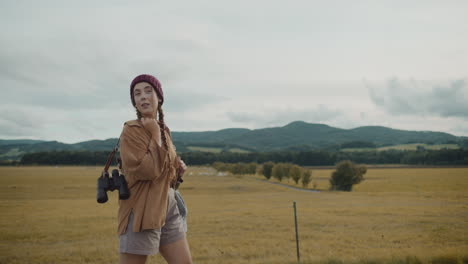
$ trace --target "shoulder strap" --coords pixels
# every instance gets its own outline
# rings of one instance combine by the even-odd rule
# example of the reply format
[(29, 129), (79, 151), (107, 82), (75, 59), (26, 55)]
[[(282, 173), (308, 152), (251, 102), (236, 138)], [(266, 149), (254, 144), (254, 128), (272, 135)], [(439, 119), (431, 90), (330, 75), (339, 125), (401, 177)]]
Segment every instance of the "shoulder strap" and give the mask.
[[(119, 149), (120, 137), (119, 138), (116, 145), (113, 150), (109, 155), (106, 163), (104, 168), (104, 172), (108, 172), (108, 168), (109, 168), (113, 158), (115, 154), (118, 150)], [(120, 164), (120, 161), (119, 162)], [(120, 165), (119, 166), (120, 168)]]

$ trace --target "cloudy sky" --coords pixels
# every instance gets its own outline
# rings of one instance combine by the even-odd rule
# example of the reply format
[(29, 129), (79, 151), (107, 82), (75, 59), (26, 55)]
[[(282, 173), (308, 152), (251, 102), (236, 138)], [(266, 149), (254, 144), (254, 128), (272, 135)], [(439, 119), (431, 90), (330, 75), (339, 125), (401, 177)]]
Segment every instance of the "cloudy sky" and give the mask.
[(129, 97), (129, 83), (139, 73), (152, 73), (161, 81), (165, 95), (164, 107), (166, 122), (172, 131), (197, 131), (216, 130), (230, 127), (259, 128), (285, 125), (296, 120), (347, 128), (369, 125), (377, 125), (409, 130), (430, 130), (468, 136), (468, 1), (413, 0), (299, 1), (246, 0), (228, 1), (211, 0), (189, 1), (65, 1), (5, 0), (0, 2), (0, 139), (24, 138), (50, 140), (72, 143), (88, 140), (118, 137), (124, 122), (136, 116)]

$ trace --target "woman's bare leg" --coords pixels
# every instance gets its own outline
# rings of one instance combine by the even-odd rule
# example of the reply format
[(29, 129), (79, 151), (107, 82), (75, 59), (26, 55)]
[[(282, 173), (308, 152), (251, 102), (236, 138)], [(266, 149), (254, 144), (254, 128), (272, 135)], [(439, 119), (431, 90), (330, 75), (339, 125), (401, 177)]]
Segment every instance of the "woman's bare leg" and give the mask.
[(119, 264), (145, 264), (147, 257), (146, 255), (141, 255), (125, 253), (120, 253), (120, 257)]
[(160, 246), (159, 250), (161, 254), (169, 264), (192, 264), (192, 261), (188, 243), (186, 238), (185, 238), (169, 244), (162, 246)]

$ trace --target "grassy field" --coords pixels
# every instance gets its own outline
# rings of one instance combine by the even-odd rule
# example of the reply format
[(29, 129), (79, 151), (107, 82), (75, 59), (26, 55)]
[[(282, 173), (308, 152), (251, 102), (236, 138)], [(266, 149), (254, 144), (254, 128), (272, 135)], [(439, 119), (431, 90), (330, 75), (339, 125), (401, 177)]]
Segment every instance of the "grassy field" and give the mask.
[[(296, 255), (292, 201), (297, 201), (300, 245), (302, 263), (468, 263), (468, 168), (396, 169), (369, 169), (364, 181), (351, 193), (326, 191), (331, 170), (313, 170), (313, 181), (321, 192), (308, 192), (293, 190), (261, 181), (259, 176), (217, 176), (211, 168), (191, 167), (187, 173), (181, 191), (189, 207), (189, 231), (187, 235), (195, 263), (295, 263)], [(0, 167), (0, 263), (118, 263), (116, 226), (117, 193), (110, 193), (110, 201), (104, 205), (96, 203), (96, 179), (102, 167)], [(151, 256), (149, 263), (164, 263), (160, 256)]]
[(222, 150), (222, 148), (208, 147), (207, 147), (190, 146), (186, 148), (190, 150), (191, 151), (196, 151), (205, 152), (216, 153), (220, 153)]
[[(222, 148), (210, 147), (202, 147), (194, 146), (190, 146), (186, 148), (192, 151), (208, 152), (211, 153), (220, 153), (224, 150)], [(230, 148), (226, 151), (236, 153), (249, 153), (250, 151), (245, 150), (238, 148)]]
[(250, 153), (250, 151), (238, 148), (231, 148), (230, 147), (229, 152), (240, 153)]
[(374, 150), (378, 151), (395, 150), (417, 150), (418, 147), (422, 147), (425, 149), (431, 150), (452, 149), (458, 149), (461, 147), (456, 144), (438, 144), (432, 145), (421, 143), (416, 143), (412, 144), (402, 144), (398, 145), (390, 146), (375, 148), (345, 148), (340, 150), (343, 151), (370, 151)]

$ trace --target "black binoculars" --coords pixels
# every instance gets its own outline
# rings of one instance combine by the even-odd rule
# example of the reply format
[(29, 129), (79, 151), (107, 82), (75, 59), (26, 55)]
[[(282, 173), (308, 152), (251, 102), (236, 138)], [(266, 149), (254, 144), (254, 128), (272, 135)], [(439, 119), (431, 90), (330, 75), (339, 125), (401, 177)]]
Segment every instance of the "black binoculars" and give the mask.
[(129, 198), (130, 194), (127, 183), (123, 174), (120, 174), (118, 169), (114, 169), (112, 172), (112, 176), (110, 178), (108, 172), (104, 171), (97, 181), (97, 203), (104, 203), (108, 201), (107, 191), (113, 191), (117, 189), (119, 193), (119, 200), (126, 200)]

